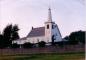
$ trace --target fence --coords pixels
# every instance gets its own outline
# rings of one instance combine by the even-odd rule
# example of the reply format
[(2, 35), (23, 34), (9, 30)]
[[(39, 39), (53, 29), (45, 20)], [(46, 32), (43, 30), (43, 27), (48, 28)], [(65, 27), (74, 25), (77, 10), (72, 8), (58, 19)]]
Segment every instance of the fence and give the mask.
[(55, 46), (51, 46), (39, 48), (27, 48), (29, 49), (19, 48), (14, 49), (12, 48), (13, 49), (9, 48), (5, 49), (0, 49), (0, 55), (10, 55), (23, 54), (33, 54), (46, 53), (59, 53), (72, 52), (84, 52), (85, 50), (85, 46), (83, 45), (67, 45), (63, 47)]

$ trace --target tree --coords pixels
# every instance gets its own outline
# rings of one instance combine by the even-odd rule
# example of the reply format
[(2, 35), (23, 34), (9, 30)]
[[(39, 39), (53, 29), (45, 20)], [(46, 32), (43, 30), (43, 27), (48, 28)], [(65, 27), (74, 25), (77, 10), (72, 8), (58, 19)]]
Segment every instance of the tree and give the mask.
[(4, 48), (4, 45), (3, 36), (4, 35), (0, 34), (0, 48)]
[(23, 44), (23, 48), (32, 48), (33, 44), (29, 42), (27, 42)]
[(4, 46), (6, 47), (10, 46), (12, 42), (11, 43), (11, 38), (12, 28), (12, 24), (7, 26), (6, 27), (3, 32), (3, 34)]
[(17, 43), (13, 43), (15, 44), (12, 44), (12, 48), (19, 48), (20, 47)]
[(45, 44), (47, 44), (43, 41), (39, 42), (38, 41), (38, 46), (41, 47), (45, 47)]
[(56, 38), (55, 35), (52, 35), (52, 43), (51, 41), (52, 45), (53, 45), (57, 44), (53, 41), (57, 39)]
[(78, 44), (79, 42), (85, 44), (85, 31), (74, 31), (76, 32), (72, 32), (68, 37), (67, 35), (64, 39), (68, 40), (69, 44)]
[(77, 38), (79, 41), (80, 42), (84, 44), (85, 44), (85, 31), (78, 31), (77, 34), (78, 32), (78, 37)]
[(69, 37), (69, 41), (76, 44), (76, 43), (80, 42), (81, 43), (85, 43), (85, 31), (79, 31), (75, 32), (72, 32)]
[(71, 33), (71, 35), (69, 37), (69, 43), (72, 44), (78, 44), (79, 40), (77, 38), (77, 34), (75, 33)]
[(14, 25), (14, 27), (11, 23), (10, 25), (7, 25), (4, 30), (3, 33), (3, 38), (5, 47), (10, 47), (12, 43), (12, 39), (13, 40), (19, 39), (18, 31), (19, 29), (17, 25)]
[(64, 37), (64, 40), (69, 40), (69, 36), (65, 36), (67, 37)]
[(18, 34), (19, 29), (17, 25), (14, 25), (12, 29), (12, 39), (10, 40), (15, 40), (20, 38)]
[(63, 41), (59, 41), (61, 42), (57, 42), (58, 46), (62, 48), (64, 47), (64, 43), (66, 42)]

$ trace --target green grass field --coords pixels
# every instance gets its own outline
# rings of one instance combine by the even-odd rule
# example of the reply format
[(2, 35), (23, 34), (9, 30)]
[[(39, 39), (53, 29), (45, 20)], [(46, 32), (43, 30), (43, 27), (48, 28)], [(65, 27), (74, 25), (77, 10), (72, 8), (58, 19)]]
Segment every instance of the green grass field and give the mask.
[(62, 54), (55, 53), (51, 54), (42, 54), (28, 55), (14, 55), (12, 56), (8, 55), (4, 56), (0, 56), (0, 60), (85, 60), (85, 54), (83, 53), (66, 53)]

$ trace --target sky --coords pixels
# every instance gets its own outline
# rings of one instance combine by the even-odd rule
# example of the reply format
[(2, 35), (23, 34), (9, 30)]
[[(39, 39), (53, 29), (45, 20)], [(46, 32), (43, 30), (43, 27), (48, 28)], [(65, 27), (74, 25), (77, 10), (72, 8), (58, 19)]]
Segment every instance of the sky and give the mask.
[(55, 22), (58, 26), (61, 34), (63, 38), (64, 37), (68, 35), (72, 32), (81, 30), (86, 31), (85, 28), (86, 30), (86, 25), (85, 21), (86, 23), (85, 16), (85, 0), (0, 0), (0, 31), (2, 32), (5, 27), (9, 24), (18, 24), (20, 31), (19, 29), (19, 34), (21, 38), (27, 36), (30, 31), (31, 31), (31, 27), (33, 26), (34, 28), (39, 27), (45, 26), (44, 25), (44, 21), (45, 23), (48, 19), (48, 10), (49, 6), (51, 8), (52, 16), (52, 20), (55, 21)]

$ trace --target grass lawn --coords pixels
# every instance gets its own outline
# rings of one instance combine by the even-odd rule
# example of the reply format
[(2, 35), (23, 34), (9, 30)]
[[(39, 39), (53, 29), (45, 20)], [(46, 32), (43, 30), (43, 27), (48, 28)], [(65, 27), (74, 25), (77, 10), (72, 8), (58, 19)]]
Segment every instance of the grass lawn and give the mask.
[(9, 56), (11, 55), (4, 56), (0, 56), (0, 60), (85, 60), (85, 54), (83, 53), (66, 53), (62, 54), (55, 53), (51, 54), (42, 54), (28, 55), (17, 55)]

